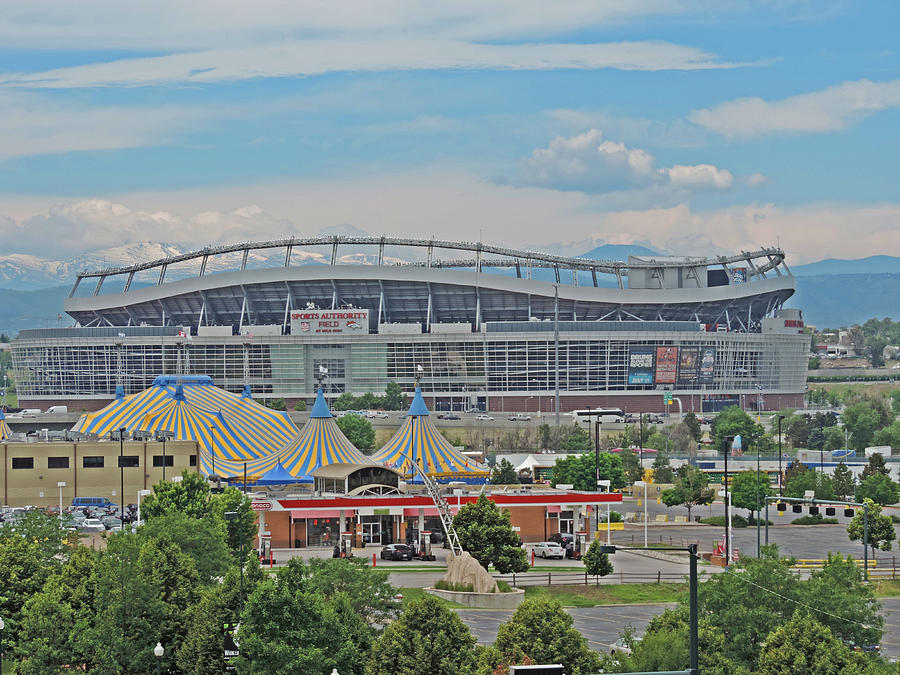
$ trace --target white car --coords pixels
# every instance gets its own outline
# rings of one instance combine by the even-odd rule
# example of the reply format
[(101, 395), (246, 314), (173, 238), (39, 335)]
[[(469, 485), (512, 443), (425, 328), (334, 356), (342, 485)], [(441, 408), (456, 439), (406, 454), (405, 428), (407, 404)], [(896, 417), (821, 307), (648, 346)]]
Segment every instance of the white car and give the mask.
[(533, 549), (535, 557), (548, 558), (552, 558), (563, 559), (565, 556), (565, 549), (556, 542), (542, 542), (535, 544)]
[(86, 532), (106, 532), (106, 527), (99, 519), (93, 518), (88, 518), (76, 527), (81, 531)]
[(508, 419), (510, 421), (531, 421), (532, 417), (525, 413), (516, 413), (509, 416)]
[(493, 421), (494, 419), (493, 417), (486, 414), (478, 414), (477, 416), (476, 414), (474, 419), (481, 421)]

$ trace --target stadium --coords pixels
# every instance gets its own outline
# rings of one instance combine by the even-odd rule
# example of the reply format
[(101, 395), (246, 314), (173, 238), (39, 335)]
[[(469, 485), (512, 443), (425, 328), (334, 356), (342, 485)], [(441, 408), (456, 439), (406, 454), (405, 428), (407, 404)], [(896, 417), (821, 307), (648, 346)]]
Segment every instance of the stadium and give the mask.
[(749, 408), (774, 409), (802, 404), (809, 347), (800, 310), (783, 308), (796, 289), (782, 249), (768, 248), (721, 257), (629, 257), (626, 262), (574, 258), (476, 243), (417, 239), (336, 236), (259, 242), (209, 248), (176, 257), (80, 273), (63, 305), (75, 327), (22, 331), (11, 345), (21, 407), (67, 406), (94, 411), (113, 400), (118, 389), (130, 395), (150, 387), (158, 375), (208, 375), (217, 386), (236, 393), (249, 385), (257, 398), (314, 401), (318, 375), (325, 373), (326, 395), (383, 393), (389, 381), (412, 393), (418, 377), (427, 404), (435, 410), (563, 412), (586, 407), (615, 407), (631, 412), (662, 411), (665, 391), (686, 411), (708, 412), (739, 401)]

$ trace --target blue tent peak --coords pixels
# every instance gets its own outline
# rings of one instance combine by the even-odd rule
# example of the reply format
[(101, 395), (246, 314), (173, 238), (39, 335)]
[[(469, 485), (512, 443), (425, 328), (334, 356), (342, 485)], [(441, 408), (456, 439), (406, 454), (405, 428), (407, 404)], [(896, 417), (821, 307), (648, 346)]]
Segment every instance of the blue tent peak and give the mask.
[(420, 387), (417, 386), (415, 390), (413, 401), (408, 411), (408, 415), (413, 416), (426, 416), (430, 414), (422, 396)]
[(265, 484), (272, 485), (301, 482), (295, 477), (286, 470), (280, 461), (276, 460), (275, 465), (257, 480), (257, 484)]
[(160, 375), (155, 378), (153, 382), (153, 386), (171, 386), (180, 383), (184, 385), (214, 385), (212, 377), (205, 375)]
[(310, 414), (310, 418), (329, 418), (333, 417), (327, 404), (321, 388), (319, 388), (317, 392), (316, 400)]
[(252, 397), (251, 388), (249, 384), (248, 384), (246, 385), (245, 385), (241, 393), (241, 397), (246, 398), (250, 398)]
[(118, 385), (116, 386), (115, 397), (118, 401), (119, 400), (123, 399), (125, 395), (124, 391), (124, 387), (122, 385)]
[(175, 387), (174, 398), (175, 400), (179, 400), (181, 401), (185, 400), (182, 382), (178, 382)]
[(0, 410), (0, 420), (5, 420), (5, 414), (1, 407)]

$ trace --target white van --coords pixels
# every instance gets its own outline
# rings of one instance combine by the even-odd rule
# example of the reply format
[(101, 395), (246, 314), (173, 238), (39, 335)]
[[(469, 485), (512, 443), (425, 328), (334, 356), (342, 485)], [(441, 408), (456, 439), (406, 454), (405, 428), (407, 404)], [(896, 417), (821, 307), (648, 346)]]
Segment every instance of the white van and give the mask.
[(67, 414), (68, 410), (67, 406), (58, 405), (54, 406), (50, 406), (45, 413), (50, 414)]

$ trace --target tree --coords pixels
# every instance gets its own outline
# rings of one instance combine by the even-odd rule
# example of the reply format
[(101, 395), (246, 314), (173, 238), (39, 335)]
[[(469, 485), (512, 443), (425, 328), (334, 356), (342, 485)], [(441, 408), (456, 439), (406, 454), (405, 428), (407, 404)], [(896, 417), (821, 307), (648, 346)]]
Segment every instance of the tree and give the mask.
[(786, 468), (785, 471), (784, 482), (787, 484), (796, 477), (804, 473), (808, 470), (806, 466), (801, 463), (797, 460), (793, 460)]
[(692, 437), (695, 441), (699, 442), (702, 437), (702, 430), (701, 425), (694, 412), (690, 411), (684, 416), (683, 423), (689, 430)]
[[(889, 446), (893, 449), (900, 449), (900, 419), (890, 425), (882, 428), (875, 432), (873, 439), (873, 445), (883, 445)], [(900, 397), (893, 399), (894, 403), (900, 402)], [(893, 393), (900, 393), (900, 389), (898, 391)], [(900, 416), (900, 411), (896, 412)]]
[(341, 411), (354, 409), (355, 403), (355, 398), (350, 392), (344, 392), (331, 402), (331, 409)]
[(763, 427), (753, 422), (752, 418), (738, 406), (728, 406), (717, 415), (712, 424), (712, 434), (717, 452), (723, 452), (726, 438), (738, 435), (742, 436), (742, 446), (745, 452), (750, 446), (755, 447), (757, 443), (765, 434)]
[(511, 528), (509, 511), (503, 511), (485, 495), (481, 494), (476, 502), (463, 506), (454, 517), (453, 524), (463, 549), (471, 554), (487, 570), (491, 564), (499, 573), (520, 572), (528, 569), (527, 557), (518, 535)]
[(463, 675), (474, 671), (475, 663), (475, 639), (459, 617), (434, 596), (426, 595), (420, 599), (410, 602), (398, 620), (391, 623), (371, 650), (365, 670), (366, 675), (393, 675), (397, 673), (412, 675)]
[(862, 480), (859, 484), (856, 491), (856, 501), (862, 501), (865, 499), (869, 499), (877, 504), (884, 506), (893, 505), (900, 501), (900, 487), (886, 475), (877, 473)]
[(824, 442), (821, 448), (816, 448), (827, 451), (844, 448), (846, 444), (845, 436), (841, 428), (834, 426), (826, 429), (824, 433)]
[(683, 505), (688, 508), (688, 519), (690, 520), (692, 507), (711, 503), (714, 496), (713, 490), (708, 487), (709, 480), (708, 475), (698, 469), (687, 464), (683, 464), (677, 471), (677, 475), (673, 488), (663, 491), (661, 495), (662, 502), (668, 507)]
[(757, 471), (742, 471), (735, 474), (731, 480), (731, 499), (734, 507), (747, 509), (758, 518), (760, 510), (765, 506), (766, 497), (774, 495), (767, 474), (761, 473), (757, 476)]
[(835, 468), (833, 475), (833, 488), (836, 496), (841, 499), (854, 494), (856, 486), (856, 480), (853, 474), (842, 460)]
[[(893, 540), (897, 537), (891, 517), (882, 514), (882, 507), (868, 499), (863, 502), (868, 504), (868, 539), (862, 544), (871, 546), (874, 554), (875, 547), (887, 551), (891, 549)], [(862, 541), (865, 527), (864, 518), (864, 509), (857, 509), (856, 514), (846, 528), (851, 541)]]
[(826, 439), (824, 430), (820, 427), (814, 427), (809, 431), (807, 445), (810, 449), (817, 450), (823, 449)]
[[(235, 487), (229, 486), (221, 493), (213, 496), (211, 507), (212, 514), (224, 524), (225, 532), (225, 542), (238, 564), (242, 559), (247, 560), (254, 548), (254, 541), (257, 535), (256, 515), (252, 509), (252, 500)], [(237, 515), (233, 518), (227, 520), (224, 514), (229, 512)]]
[(585, 452), (593, 449), (593, 443), (591, 439), (589, 431), (577, 425), (573, 425), (569, 430), (568, 434), (563, 441), (562, 445), (562, 449), (567, 452)]
[(870, 445), (876, 430), (888, 425), (892, 420), (886, 406), (882, 403), (872, 400), (861, 400), (845, 408), (842, 414), (844, 426), (850, 433), (851, 446), (861, 453), (866, 446)]
[[(609, 554), (600, 552), (602, 545), (598, 539), (594, 539), (591, 543), (587, 551), (583, 556), (583, 559), (587, 573), (598, 577), (607, 575), (613, 573), (613, 566), (609, 559)], [(599, 577), (597, 582), (599, 586)]]
[(354, 611), (362, 617), (367, 617), (372, 621), (384, 625), (395, 619), (398, 609), (394, 600), (396, 589), (389, 584), (389, 571), (379, 568), (374, 568), (363, 558), (351, 558), (325, 559), (313, 558), (309, 560), (306, 582), (306, 587), (312, 592), (327, 598), (335, 597), (340, 593), (345, 595)]
[(27, 511), (16, 521), (0, 523), (0, 537), (17, 535), (27, 540), (37, 543), (45, 560), (50, 561), (64, 555), (78, 540), (77, 535), (67, 530), (64, 523), (58, 516), (49, 514), (37, 509)]
[(890, 475), (890, 470), (886, 465), (884, 458), (880, 453), (873, 453), (870, 457), (867, 465), (863, 468), (860, 480), (863, 481), (871, 476), (880, 474), (889, 477)]
[(198, 473), (185, 470), (182, 474), (181, 482), (167, 481), (161, 481), (153, 486), (153, 492), (143, 499), (141, 506), (142, 519), (149, 522), (154, 518), (171, 513), (179, 513), (192, 518), (202, 518), (210, 514), (210, 490), (208, 482)]
[(294, 406), (294, 410), (300, 412), (307, 410), (307, 404), (305, 400), (300, 399), (296, 402)]
[(794, 498), (803, 498), (806, 491), (813, 490), (815, 494), (815, 499), (829, 500), (833, 500), (835, 497), (832, 478), (820, 471), (807, 470), (797, 475), (786, 483), (784, 490), (784, 496)]
[(696, 449), (696, 440), (693, 435), (691, 430), (686, 424), (682, 423), (674, 426), (671, 430), (668, 437), (668, 452), (674, 454), (687, 454)]
[(286, 403), (284, 398), (275, 398), (273, 399), (268, 399), (267, 404), (269, 408), (278, 411), (286, 411), (287, 407)]
[(147, 522), (138, 529), (137, 536), (142, 541), (153, 539), (172, 543), (181, 551), (192, 558), (202, 584), (211, 583), (213, 579), (224, 574), (233, 558), (226, 543), (226, 529), (223, 521), (215, 517), (195, 518), (176, 512), (158, 516)]
[(671, 466), (666, 452), (659, 451), (655, 459), (652, 466), (654, 474), (654, 482), (661, 483), (665, 484), (674, 482), (674, 471)]
[(392, 381), (387, 384), (385, 390), (385, 394), (382, 407), (386, 410), (402, 410), (408, 407), (406, 394), (402, 390), (399, 384)]
[(337, 425), (351, 443), (360, 450), (373, 450), (375, 443), (375, 432), (370, 422), (363, 415), (350, 414), (337, 419)]
[[(596, 488), (597, 454), (590, 452), (557, 460), (553, 468), (551, 484), (572, 484), (576, 490), (594, 491)], [(621, 488), (625, 486), (625, 473), (622, 466), (622, 459), (614, 453), (599, 453), (599, 479), (604, 480), (610, 480), (612, 488)]]
[(527, 659), (536, 664), (560, 663), (570, 675), (586, 675), (597, 672), (600, 668), (599, 656), (589, 647), (585, 638), (573, 625), (573, 620), (556, 599), (545, 597), (528, 598), (521, 603), (509, 621), (500, 626), (491, 653), (492, 659), (500, 658), (493, 666), (506, 666), (523, 663)]
[(628, 446), (622, 448), (620, 455), (625, 475), (628, 483), (630, 484), (642, 479), (643, 475), (643, 470), (638, 455)]
[(45, 581), (55, 569), (57, 562), (46, 557), (40, 543), (32, 539), (27, 539), (18, 534), (12, 528), (2, 527), (0, 531), (0, 615), (6, 623), (3, 639), (15, 644), (18, 637), (19, 627), (23, 618), (21, 613), (26, 601), (41, 589)]
[(792, 620), (778, 627), (767, 636), (760, 656), (758, 674), (763, 675), (780, 675), (799, 672), (821, 674), (851, 672), (862, 672), (863, 663), (853, 653), (847, 645), (833, 635), (830, 629), (814, 619), (807, 612), (799, 612)]
[(493, 468), (491, 472), (490, 483), (498, 485), (519, 484), (518, 475), (513, 466), (506, 458), (502, 458)]

